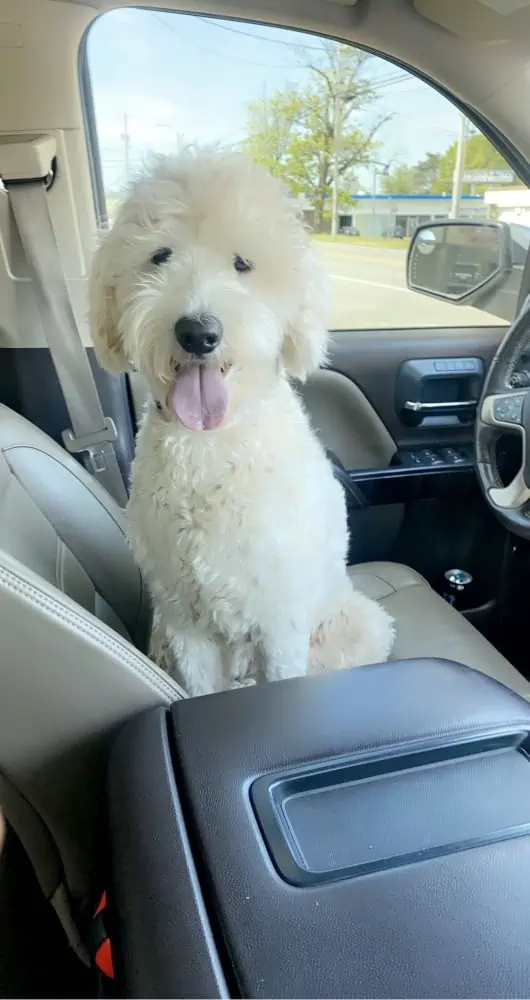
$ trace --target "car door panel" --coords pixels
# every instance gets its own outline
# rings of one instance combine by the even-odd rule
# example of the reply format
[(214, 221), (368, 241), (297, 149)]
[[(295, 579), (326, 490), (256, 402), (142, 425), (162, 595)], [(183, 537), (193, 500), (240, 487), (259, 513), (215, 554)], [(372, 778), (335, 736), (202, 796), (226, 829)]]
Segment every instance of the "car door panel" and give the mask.
[(473, 424), (451, 420), (434, 424), (430, 420), (417, 427), (405, 422), (396, 405), (396, 385), (403, 362), (416, 359), (447, 359), (476, 358), (481, 360), (486, 371), (505, 331), (504, 326), (479, 328), (412, 330), (364, 331), (334, 334), (331, 345), (329, 367), (350, 379), (361, 390), (399, 449), (405, 449), (453, 443), (472, 442)]
[(314, 429), (326, 449), (338, 457), (346, 469), (363, 469), (387, 467), (396, 451), (396, 443), (378, 414), (356, 381), (336, 370), (330, 368), (319, 371), (297, 388), (310, 415)]
[[(487, 605), (495, 588), (495, 572), (504, 550), (505, 535), (482, 501), (475, 477), (473, 463), (473, 418), (464, 422), (454, 417), (430, 419), (417, 427), (408, 422), (399, 403), (399, 382), (404, 363), (418, 358), (427, 361), (477, 359), (473, 391), (478, 396), (481, 380), (476, 371), (486, 371), (505, 331), (503, 327), (368, 331), (333, 334), (329, 359), (329, 370), (316, 374), (301, 391), (314, 425), (325, 447), (334, 452), (348, 469), (357, 471), (355, 480), (366, 500), (366, 507), (360, 510), (349, 500), (348, 513), (351, 539), (349, 562), (391, 558), (406, 562), (421, 572), (436, 586), (442, 586), (443, 572), (452, 565), (463, 566), (480, 576), (477, 588), (481, 604)], [(399, 469), (399, 454), (412, 449), (450, 447), (467, 450), (470, 461), (463, 466), (426, 475), (421, 469)], [(489, 535), (491, 556), (486, 577), (479, 554), (484, 531)], [(455, 374), (451, 370), (442, 380), (452, 393)]]

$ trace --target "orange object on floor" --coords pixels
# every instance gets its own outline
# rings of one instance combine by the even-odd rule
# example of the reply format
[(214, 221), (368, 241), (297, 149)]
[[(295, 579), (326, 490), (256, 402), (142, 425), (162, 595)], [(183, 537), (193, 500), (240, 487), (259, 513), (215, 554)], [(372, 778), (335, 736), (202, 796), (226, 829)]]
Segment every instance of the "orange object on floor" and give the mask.
[(95, 912), (94, 917), (95, 925), (94, 930), (96, 938), (99, 943), (97, 944), (94, 956), (94, 961), (98, 969), (107, 977), (111, 979), (115, 978), (114, 968), (111, 943), (105, 928), (104, 915), (107, 905), (107, 901), (106, 892), (103, 892), (100, 902)]

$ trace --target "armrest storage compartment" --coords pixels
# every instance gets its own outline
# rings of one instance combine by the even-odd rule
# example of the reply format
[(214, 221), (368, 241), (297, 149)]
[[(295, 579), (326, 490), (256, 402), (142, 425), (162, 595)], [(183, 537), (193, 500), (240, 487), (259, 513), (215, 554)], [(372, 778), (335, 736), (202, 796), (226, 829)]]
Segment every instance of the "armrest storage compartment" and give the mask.
[(526, 917), (530, 887), (530, 708), (518, 697), (484, 675), (445, 661), (419, 660), (375, 666), (180, 702), (168, 713), (157, 709), (132, 722), (117, 739), (110, 765), (109, 806), (117, 957), (127, 996), (176, 997), (513, 997), (530, 995), (530, 960)]
[(505, 838), (530, 833), (530, 797), (525, 797), (530, 777), (529, 763), (511, 737), (504, 737), (391, 756), (370, 755), (329, 766), (320, 763), (310, 768), (288, 772), (281, 778), (264, 776), (251, 785), (250, 795), (268, 850), (280, 875), (293, 885), (305, 886), (318, 885), (422, 861)]

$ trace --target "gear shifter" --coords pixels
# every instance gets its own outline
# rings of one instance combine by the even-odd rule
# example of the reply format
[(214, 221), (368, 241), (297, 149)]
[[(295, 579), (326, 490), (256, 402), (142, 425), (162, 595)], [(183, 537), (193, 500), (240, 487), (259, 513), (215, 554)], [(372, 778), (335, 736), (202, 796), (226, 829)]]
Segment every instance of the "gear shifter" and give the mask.
[(454, 568), (446, 571), (444, 575), (445, 582), (444, 587), (443, 598), (454, 607), (459, 610), (467, 605), (466, 599), (470, 587), (473, 582), (473, 578), (471, 574), (464, 570)]

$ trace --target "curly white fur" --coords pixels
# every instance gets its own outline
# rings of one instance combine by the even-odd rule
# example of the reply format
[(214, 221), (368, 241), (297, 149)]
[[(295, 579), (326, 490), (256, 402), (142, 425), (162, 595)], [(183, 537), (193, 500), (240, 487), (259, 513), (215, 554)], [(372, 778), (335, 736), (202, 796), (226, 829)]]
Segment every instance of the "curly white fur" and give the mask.
[[(91, 327), (101, 363), (114, 373), (132, 366), (146, 375), (153, 396), (139, 432), (127, 518), (133, 552), (150, 588), (156, 613), (152, 651), (194, 696), (264, 679), (273, 680), (387, 659), (393, 639), (392, 621), (381, 607), (352, 589), (346, 573), (347, 532), (344, 496), (289, 378), (303, 379), (325, 360), (328, 290), (306, 232), (278, 181), (238, 152), (187, 149), (174, 159), (163, 159), (135, 185), (96, 254), (91, 280)], [(212, 360), (223, 372), (229, 403), (223, 424), (214, 430), (190, 430), (179, 421), (169, 400), (179, 370), (189, 370), (190, 358), (177, 343), (174, 326), (180, 317), (208, 314), (222, 323), (223, 336)], [(254, 265), (249, 273), (238, 273), (233, 266), (235, 254)], [(161, 247), (172, 253), (158, 266), (150, 259)]]

